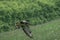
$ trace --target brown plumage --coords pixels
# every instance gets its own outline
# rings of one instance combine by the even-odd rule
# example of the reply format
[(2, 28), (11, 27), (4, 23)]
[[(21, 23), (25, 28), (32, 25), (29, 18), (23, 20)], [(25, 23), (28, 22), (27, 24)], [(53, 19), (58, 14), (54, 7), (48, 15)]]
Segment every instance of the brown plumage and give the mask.
[(21, 27), (26, 35), (31, 38), (32, 38), (32, 34), (29, 26), (29, 22), (25, 20), (24, 20), (20, 22), (17, 22), (16, 25), (16, 29), (19, 29)]

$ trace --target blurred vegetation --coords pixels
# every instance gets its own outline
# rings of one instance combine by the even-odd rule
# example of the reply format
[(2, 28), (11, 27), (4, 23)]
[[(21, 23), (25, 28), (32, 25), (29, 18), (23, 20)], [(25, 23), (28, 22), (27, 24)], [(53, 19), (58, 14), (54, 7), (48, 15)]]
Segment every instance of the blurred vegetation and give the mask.
[(30, 22), (31, 23), (34, 25), (39, 24), (41, 24), (52, 20), (60, 17), (60, 0), (0, 0), (0, 32), (4, 31), (13, 30), (15, 26), (15, 24), (17, 21), (24, 20), (28, 19)]

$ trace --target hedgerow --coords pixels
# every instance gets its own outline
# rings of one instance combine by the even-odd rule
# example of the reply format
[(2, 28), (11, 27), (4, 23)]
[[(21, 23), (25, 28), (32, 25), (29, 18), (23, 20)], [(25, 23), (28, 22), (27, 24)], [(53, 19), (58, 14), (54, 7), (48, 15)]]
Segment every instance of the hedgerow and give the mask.
[[(24, 20), (28, 19), (29, 20), (31, 24), (36, 25), (36, 24), (40, 24), (50, 21), (59, 17), (60, 17), (60, 4), (59, 6), (60, 2), (58, 0), (57, 2), (55, 1), (53, 6), (48, 4), (46, 4), (42, 2), (36, 0), (34, 1), (35, 0), (31, 1), (33, 0), (28, 0), (24, 1), (24, 0), (13, 1), (9, 0), (11, 1), (4, 0), (6, 1), (3, 0), (3, 1), (0, 0), (0, 23), (1, 21), (0, 26), (0, 31), (3, 29), (5, 30), (2, 31), (9, 31), (8, 30), (9, 28), (9, 30), (14, 28), (15, 26), (15, 24), (17, 21)], [(4, 29), (4, 28), (8, 29), (6, 30)], [(8, 26), (6, 26), (7, 23)]]

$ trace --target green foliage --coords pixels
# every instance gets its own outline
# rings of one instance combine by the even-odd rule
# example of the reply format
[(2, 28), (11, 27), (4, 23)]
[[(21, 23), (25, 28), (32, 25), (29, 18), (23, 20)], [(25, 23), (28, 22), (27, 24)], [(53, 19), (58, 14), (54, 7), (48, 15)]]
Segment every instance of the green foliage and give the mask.
[(2, 29), (2, 31), (6, 31), (5, 32), (9, 30), (9, 27), (7, 26), (2, 26), (0, 29)]
[[(30, 20), (30, 23), (34, 25), (36, 25), (36, 24), (41, 24), (50, 21), (57, 18), (60, 17), (60, 3), (59, 0), (56, 1), (56, 0), (55, 1), (53, 0), (52, 1), (49, 0), (49, 1), (48, 0), (44, 0), (42, 1), (42, 0), (8, 0), (8, 1), (7, 0), (0, 0), (0, 21), (2, 21), (4, 25), (6, 23), (11, 28), (13, 29), (15, 27), (15, 24), (17, 21), (20, 21), (20, 20), (26, 20), (27, 19)], [(1, 26), (1, 22), (0, 25), (1, 27), (4, 28), (3, 26)], [(44, 1), (46, 1), (44, 2)], [(52, 3), (53, 2), (53, 3)], [(11, 26), (11, 27), (10, 26)]]

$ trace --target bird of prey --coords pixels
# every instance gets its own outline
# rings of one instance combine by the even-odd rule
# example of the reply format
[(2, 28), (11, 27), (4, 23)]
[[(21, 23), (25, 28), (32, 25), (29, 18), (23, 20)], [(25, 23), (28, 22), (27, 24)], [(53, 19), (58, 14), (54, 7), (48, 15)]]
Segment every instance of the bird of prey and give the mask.
[(24, 32), (28, 37), (33, 38), (32, 34), (30, 29), (28, 20), (23, 20), (21, 21), (16, 23), (16, 28), (19, 29), (20, 29), (20, 26), (22, 28)]

